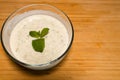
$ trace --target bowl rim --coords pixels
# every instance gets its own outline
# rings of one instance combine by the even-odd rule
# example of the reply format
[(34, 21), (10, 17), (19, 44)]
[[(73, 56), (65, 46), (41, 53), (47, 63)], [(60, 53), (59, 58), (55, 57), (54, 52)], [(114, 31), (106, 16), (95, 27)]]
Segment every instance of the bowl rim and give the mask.
[[(73, 42), (74, 36), (74, 31), (73, 26), (71, 21), (67, 15), (66, 13), (65, 13), (61, 10), (56, 7), (49, 4), (30, 4), (25, 6), (24, 6), (18, 9), (17, 9), (14, 11), (9, 15), (8, 16), (5, 20), (2, 26), (1, 33), (1, 43), (4, 50), (11, 59), (17, 63), (18, 63), (25, 66), (30, 66), (35, 67), (46, 66), (55, 62), (59, 60), (63, 57), (64, 57), (66, 53), (67, 53), (71, 46)], [(6, 50), (3, 39), (4, 35), (3, 37), (3, 30), (6, 23), (11, 16), (17, 12), (25, 8), (27, 8), (31, 6), (40, 6), (38, 5), (43, 5), (44, 7), (44, 5), (55, 9), (63, 14), (68, 20), (71, 26), (70, 26), (72, 30), (72, 36), (69, 44), (68, 45), (67, 49), (64, 51), (62, 55), (55, 59), (46, 63), (42, 64), (30, 64), (23, 62), (12, 56), (9, 52), (8, 50), (7, 52), (7, 48)]]

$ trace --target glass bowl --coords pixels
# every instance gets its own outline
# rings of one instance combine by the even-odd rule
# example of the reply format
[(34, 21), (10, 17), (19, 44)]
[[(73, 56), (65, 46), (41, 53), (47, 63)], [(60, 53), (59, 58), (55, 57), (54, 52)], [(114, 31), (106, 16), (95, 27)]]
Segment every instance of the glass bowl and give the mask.
[[(64, 58), (68, 52), (68, 51), (70, 48), (73, 41), (74, 33), (73, 27), (71, 22), (67, 15), (63, 12), (57, 8), (53, 6), (46, 4), (30, 4), (32, 5), (28, 5), (21, 8), (15, 11), (9, 16), (8, 17), (4, 23), (1, 31), (1, 39), (2, 45), (5, 51), (10, 58), (15, 62), (19, 64), (20, 64), (20, 65), (33, 70), (42, 70), (49, 69), (53, 67), (59, 63)], [(65, 26), (68, 33), (69, 40), (68, 42), (69, 44), (67, 48), (63, 54), (56, 59), (47, 63), (43, 64), (34, 64), (36, 65), (25, 63), (17, 59), (12, 52), (10, 46), (10, 39), (11, 33), (17, 23), (25, 17), (17, 17), (20, 16), (22, 14), (24, 14), (30, 11), (32, 11), (33, 10), (40, 10), (49, 11), (55, 14), (46, 14), (54, 17), (56, 16), (54, 15), (57, 15), (61, 17), (61, 20), (65, 20), (62, 22), (65, 22), (63, 23), (67, 25)], [(30, 14), (26, 15), (29, 16), (36, 14), (37, 13), (32, 13)], [(15, 19), (14, 18), (18, 18), (17, 19), (16, 21), (11, 21)]]

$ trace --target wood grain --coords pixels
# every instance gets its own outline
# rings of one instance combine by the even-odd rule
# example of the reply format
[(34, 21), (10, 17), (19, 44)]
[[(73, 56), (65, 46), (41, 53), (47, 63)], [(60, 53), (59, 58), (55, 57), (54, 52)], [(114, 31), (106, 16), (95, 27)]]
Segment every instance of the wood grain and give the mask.
[(39, 4), (41, 3), (50, 4), (62, 10), (68, 15), (71, 20), (72, 21), (75, 33), (73, 44), (70, 50), (68, 55), (59, 65), (54, 68), (50, 70), (44, 71), (31, 71), (19, 66), (10, 60), (4, 51), (2, 47), (2, 45), (0, 45), (0, 80), (120, 80), (120, 0), (0, 0), (0, 28), (2, 28), (3, 23), (10, 13), (11, 13), (15, 10), (25, 5), (32, 4)]

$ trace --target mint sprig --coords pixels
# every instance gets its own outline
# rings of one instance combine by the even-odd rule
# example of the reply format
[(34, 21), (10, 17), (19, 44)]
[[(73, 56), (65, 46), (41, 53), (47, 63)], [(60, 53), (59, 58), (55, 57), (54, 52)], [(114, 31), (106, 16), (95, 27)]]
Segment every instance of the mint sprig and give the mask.
[(39, 31), (30, 31), (29, 34), (31, 37), (36, 38), (38, 38), (33, 40), (32, 41), (32, 45), (33, 49), (37, 52), (43, 52), (43, 51), (45, 47), (45, 38), (44, 38), (49, 32), (49, 28), (43, 28), (41, 32)]

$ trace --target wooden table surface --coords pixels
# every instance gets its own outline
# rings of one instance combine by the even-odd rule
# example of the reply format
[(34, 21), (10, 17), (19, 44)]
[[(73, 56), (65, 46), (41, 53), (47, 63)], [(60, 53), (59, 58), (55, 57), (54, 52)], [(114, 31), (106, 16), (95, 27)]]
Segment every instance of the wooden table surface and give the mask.
[(21, 67), (10, 60), (4, 51), (1, 44), (0, 45), (0, 80), (120, 80), (120, 0), (0, 0), (0, 30), (2, 27), (3, 23), (10, 13), (11, 13), (15, 10), (25, 5), (32, 4), (36, 4), (45, 3), (53, 5), (62, 10), (68, 15), (71, 20), (72, 21), (75, 33), (73, 44), (71, 48), (67, 57), (58, 65), (52, 69), (51, 70), (43, 71), (34, 71), (28, 70), (25, 68)]

